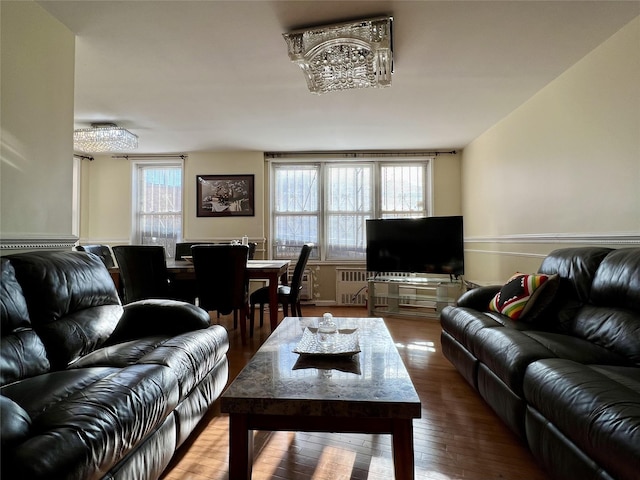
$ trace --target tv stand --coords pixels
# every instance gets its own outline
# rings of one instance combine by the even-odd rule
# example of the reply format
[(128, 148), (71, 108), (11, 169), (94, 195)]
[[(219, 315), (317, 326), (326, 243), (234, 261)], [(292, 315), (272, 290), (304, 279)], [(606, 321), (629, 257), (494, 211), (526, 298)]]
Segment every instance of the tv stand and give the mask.
[(462, 292), (462, 282), (458, 279), (454, 279), (448, 276), (436, 277), (383, 275), (368, 278), (368, 315), (373, 316), (387, 315), (432, 318), (438, 318), (445, 305), (453, 305)]

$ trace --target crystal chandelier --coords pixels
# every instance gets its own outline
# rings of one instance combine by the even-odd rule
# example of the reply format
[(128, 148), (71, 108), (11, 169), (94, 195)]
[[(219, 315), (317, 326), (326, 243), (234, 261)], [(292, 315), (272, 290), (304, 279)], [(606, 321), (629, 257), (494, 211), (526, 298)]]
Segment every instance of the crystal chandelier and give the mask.
[(346, 89), (390, 86), (393, 69), (392, 46), (392, 25), (393, 17), (387, 16), (351, 22), (314, 27), (298, 30), (283, 34), (287, 45), (290, 59), (303, 70), (310, 91), (317, 94)]
[(125, 151), (136, 149), (138, 146), (138, 137), (134, 134), (123, 128), (119, 127), (115, 124), (111, 123), (92, 123), (91, 128), (79, 129), (74, 131), (74, 150), (84, 152), (91, 153)]

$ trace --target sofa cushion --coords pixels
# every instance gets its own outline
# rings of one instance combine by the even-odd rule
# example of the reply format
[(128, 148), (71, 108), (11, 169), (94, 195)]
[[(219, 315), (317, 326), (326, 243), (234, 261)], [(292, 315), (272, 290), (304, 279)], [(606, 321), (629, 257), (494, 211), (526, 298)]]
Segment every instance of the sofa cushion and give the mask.
[(98, 349), (84, 356), (69, 366), (69, 369), (85, 369), (89, 367), (115, 367), (122, 368), (134, 364), (140, 359), (152, 351), (170, 338), (168, 335), (155, 335), (153, 336), (148, 336), (138, 339), (107, 346)]
[(0, 361), (0, 385), (5, 385), (12, 382), (49, 371), (50, 365), (44, 346), (40, 338), (32, 329), (26, 302), (22, 289), (15, 276), (15, 271), (8, 259), (2, 258), (0, 264), (1, 279), (0, 286), (0, 316), (1, 320)]
[(615, 250), (605, 257), (599, 266), (594, 277), (590, 297), (590, 303), (600, 306), (628, 309), (640, 313), (640, 248), (624, 248)]
[(582, 363), (596, 363), (614, 365), (631, 365), (623, 356), (594, 344), (586, 340), (561, 334), (531, 330), (519, 331), (508, 328), (485, 328), (477, 330), (473, 338), (467, 338), (467, 347), (476, 358), (484, 364), (514, 392), (518, 395), (522, 395), (522, 381), (528, 365), (540, 359), (562, 357)]
[[(82, 390), (102, 379), (117, 372), (117, 368), (85, 368), (87, 369), (57, 371), (29, 378), (3, 387), (1, 393), (15, 402), (28, 413), (31, 418), (35, 419), (53, 405), (59, 403), (77, 392)], [(39, 392), (35, 396), (34, 392)]]
[(571, 334), (598, 345), (626, 358), (628, 362), (640, 365), (640, 314), (631, 310), (609, 307), (601, 307), (588, 305), (581, 308), (571, 324)]
[(526, 371), (524, 382), (524, 394), (528, 403), (577, 447), (595, 461), (615, 478), (636, 478), (640, 468), (640, 380), (637, 367), (625, 368), (617, 367), (609, 374), (606, 368), (597, 367), (593, 368), (564, 359), (546, 359), (533, 363)]
[(52, 252), (48, 251), (12, 255), (7, 257), (14, 267), (28, 305), (30, 318), (34, 328), (44, 343), (52, 369), (62, 369), (82, 355), (91, 351), (102, 344), (112, 333), (122, 313), (122, 309), (113, 280), (103, 263), (94, 255), (83, 252)]
[(31, 329), (22, 329), (9, 334), (3, 334), (0, 341), (0, 385), (6, 385), (13, 382), (45, 373), (50, 370), (50, 365), (44, 345), (36, 332)]
[(590, 305), (581, 309), (572, 326), (575, 334), (624, 356), (637, 365), (640, 365), (640, 248), (625, 248), (612, 251), (601, 263), (595, 274), (590, 296)]
[[(120, 370), (97, 381), (53, 404), (33, 420), (30, 437), (14, 451), (3, 453), (3, 462), (9, 462), (17, 473), (16, 478), (42, 479), (65, 478), (103, 478), (110, 469), (138, 447), (147, 437), (164, 424), (165, 420), (175, 409), (178, 403), (178, 388), (176, 375), (169, 368), (158, 365), (134, 365)], [(175, 441), (169, 448), (175, 448)]]
[(522, 397), (522, 382), (526, 368), (532, 362), (542, 358), (555, 358), (555, 354), (538, 342), (522, 332), (507, 328), (484, 328), (477, 332), (471, 346), (471, 353), (483, 363), (515, 393)]
[(226, 354), (229, 346), (226, 330), (221, 325), (213, 325), (206, 329), (189, 332), (171, 338), (164, 342), (139, 360), (138, 364), (158, 364), (168, 366), (177, 376), (180, 389), (180, 398), (187, 396), (197, 384), (201, 382)]
[(558, 249), (551, 252), (541, 263), (538, 273), (550, 275), (558, 274), (561, 279), (557, 298), (570, 301), (588, 302), (594, 275), (603, 259), (610, 253), (613, 249), (600, 247), (576, 247)]
[(628, 359), (617, 353), (594, 343), (580, 338), (558, 333), (538, 331), (527, 331), (523, 334), (535, 340), (553, 353), (555, 357), (569, 359), (584, 364), (592, 364), (596, 363), (610, 365), (631, 365)]
[(7, 332), (14, 331), (19, 328), (30, 328), (31, 326), (26, 300), (21, 287), (16, 278), (14, 269), (12, 265), (5, 257), (0, 260), (0, 271), (1, 275), (0, 290), (0, 312), (2, 332)]
[(517, 273), (512, 276), (500, 290), (492, 299), (489, 304), (489, 309), (496, 312), (501, 313), (515, 320), (527, 320), (532, 321), (551, 301), (555, 292), (558, 281), (558, 275), (530, 274)]

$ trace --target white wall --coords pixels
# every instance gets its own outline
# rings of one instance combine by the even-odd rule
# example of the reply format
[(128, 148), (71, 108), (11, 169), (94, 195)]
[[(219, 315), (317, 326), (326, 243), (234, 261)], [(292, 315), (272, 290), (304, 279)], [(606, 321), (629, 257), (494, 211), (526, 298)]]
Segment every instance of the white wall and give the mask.
[(466, 275), (468, 279), (484, 282), (504, 280), (516, 270), (536, 270), (544, 255), (553, 249), (573, 244), (598, 244), (617, 247), (640, 242), (640, 17), (638, 17), (568, 70), (527, 102), (464, 149), (462, 170), (463, 212), (465, 218), (466, 254)]
[(0, 2), (1, 14), (1, 120), (2, 134), (0, 146), (1, 223), (0, 228), (3, 248), (12, 240), (28, 249), (32, 241), (36, 244), (49, 243), (56, 244), (73, 243), (72, 227), (73, 133), (75, 36), (71, 32), (34, 2)]

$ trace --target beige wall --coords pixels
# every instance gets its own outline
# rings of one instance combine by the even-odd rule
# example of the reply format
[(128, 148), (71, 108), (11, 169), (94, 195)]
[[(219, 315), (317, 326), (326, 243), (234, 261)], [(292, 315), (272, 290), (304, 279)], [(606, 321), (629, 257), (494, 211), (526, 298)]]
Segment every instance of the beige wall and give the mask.
[[(185, 178), (186, 182), (185, 191), (185, 239), (197, 241), (209, 238), (239, 239), (246, 234), (252, 241), (262, 242), (266, 236), (264, 230), (265, 216), (268, 206), (265, 206), (264, 187), (265, 183), (264, 156), (262, 152), (210, 152), (206, 153), (190, 153), (188, 160), (185, 164)], [(254, 187), (255, 217), (196, 217), (196, 175), (214, 175), (219, 174), (233, 175), (238, 174), (254, 174)]]
[[(184, 198), (183, 239), (187, 241), (198, 241), (232, 239), (239, 239), (246, 234), (254, 241), (262, 241), (265, 236), (263, 229), (265, 208), (264, 203), (264, 161), (262, 152), (199, 152), (189, 154), (184, 163)], [(114, 158), (110, 155), (97, 155), (93, 161), (83, 160), (82, 169), (81, 212), (81, 243), (102, 243), (112, 245), (130, 242), (132, 219), (132, 159)], [(233, 217), (217, 218), (196, 216), (196, 176), (211, 174), (254, 174), (255, 192), (255, 217)]]
[(474, 141), (464, 149), (462, 165), (463, 211), (465, 219), (466, 257), (466, 278), (483, 282), (504, 280), (516, 270), (536, 270), (543, 256), (553, 249), (570, 245), (593, 244), (619, 247), (629, 243), (640, 244), (640, 17), (638, 17), (507, 117)]
[(461, 173), (461, 153), (453, 155), (447, 155), (437, 156), (433, 163), (433, 207), (432, 214), (435, 216), (446, 216), (461, 215), (462, 211)]
[(72, 234), (72, 204), (74, 73), (75, 36), (34, 2), (0, 2), (1, 15), (1, 121), (0, 164), (1, 220), (0, 228), (3, 249), (12, 242), (28, 249), (31, 244), (72, 244), (75, 238)]
[(81, 169), (80, 244), (98, 243), (103, 244), (127, 244), (130, 240), (132, 219), (131, 176), (131, 162), (123, 158), (113, 158), (108, 155), (96, 155), (92, 161), (83, 158)]

